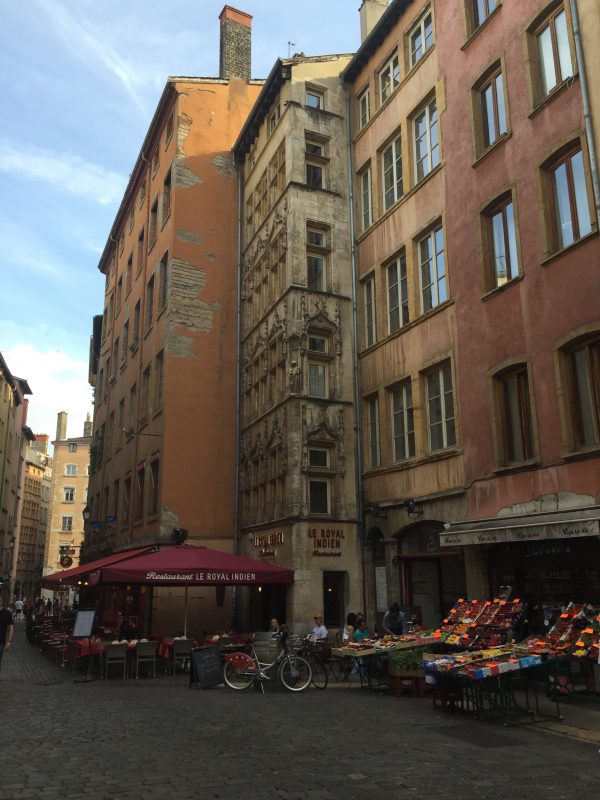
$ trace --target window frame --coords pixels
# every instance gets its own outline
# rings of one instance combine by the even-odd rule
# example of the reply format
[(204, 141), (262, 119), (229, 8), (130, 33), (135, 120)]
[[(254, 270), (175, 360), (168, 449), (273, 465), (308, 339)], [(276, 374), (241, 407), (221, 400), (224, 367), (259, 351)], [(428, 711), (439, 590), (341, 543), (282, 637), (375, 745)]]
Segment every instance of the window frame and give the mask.
[[(381, 167), (382, 202), (384, 213), (386, 212), (402, 198), (404, 194), (402, 153), (402, 139), (400, 131), (382, 150), (380, 155)], [(391, 153), (391, 161), (386, 169), (386, 156)], [(391, 182), (388, 186), (386, 182), (386, 175), (391, 175)]]
[(363, 296), (365, 320), (364, 329), (365, 333), (364, 338), (364, 344), (365, 348), (369, 348), (377, 342), (376, 294), (375, 276), (372, 274), (365, 279), (363, 283)]
[[(331, 480), (322, 476), (314, 477), (309, 475), (307, 479), (308, 501), (308, 513), (312, 516), (317, 516), (330, 515), (332, 506), (331, 488)], [(325, 510), (313, 507), (313, 496), (311, 490), (311, 486), (320, 486), (325, 488), (326, 497), (325, 498)]]
[[(545, 12), (543, 16), (531, 29), (531, 35), (533, 39), (534, 60), (536, 73), (537, 102), (541, 102), (550, 96), (575, 75), (576, 65), (571, 41), (570, 20), (567, 14), (565, 2), (551, 4), (551, 8)], [(555, 84), (549, 88), (540, 38), (546, 29), (550, 29), (550, 43), (552, 51), (552, 65), (554, 72)], [(569, 59), (569, 74), (562, 75), (563, 66), (560, 55), (561, 48), (558, 39), (556, 27), (556, 19), (564, 13), (566, 43)]]
[[(439, 119), (437, 111), (437, 97), (433, 95), (419, 107), (412, 117), (412, 137), (413, 153), (414, 185), (420, 184), (441, 162), (441, 149)], [(426, 154), (419, 159), (418, 142), (424, 138), (426, 139)], [(423, 116), (425, 120), (425, 130), (423, 135), (417, 136), (417, 126), (419, 121)], [(419, 176), (420, 166), (427, 159), (427, 169)], [(435, 127), (436, 134), (436, 142), (432, 145), (432, 131)], [(436, 117), (432, 123), (432, 107)]]
[[(377, 76), (378, 86), (379, 105), (383, 106), (395, 92), (400, 84), (400, 62), (398, 49), (395, 49), (378, 72)], [(387, 74), (389, 81), (384, 84), (384, 79)]]
[[(435, 43), (433, 19), (433, 14), (431, 6), (428, 6), (423, 12), (420, 17), (407, 33), (408, 51), (408, 58), (409, 68), (412, 69), (420, 62)], [(417, 34), (421, 35), (423, 45), (421, 55), (415, 58), (416, 49), (413, 46), (413, 40)], [(426, 46), (427, 38), (425, 30), (425, 20), (429, 17), (430, 21), (430, 37), (431, 41), (428, 47)]]
[[(425, 402), (427, 426), (428, 453), (439, 453), (457, 446), (456, 415), (456, 409), (452, 363), (448, 360), (436, 365), (424, 373), (425, 385)], [(442, 443), (440, 447), (433, 447), (432, 429), (435, 425), (440, 425)], [(439, 421), (432, 422), (431, 403), (439, 397), (440, 414)], [(430, 392), (430, 379), (436, 375), (438, 379), (438, 394), (433, 396)], [(447, 395), (451, 395), (450, 400), (452, 406), (452, 416), (447, 415)], [(449, 435), (449, 426), (450, 422), (452, 427), (452, 436)], [(447, 383), (449, 379), (450, 389), (448, 392)]]
[[(497, 61), (477, 82), (474, 87), (475, 101), (475, 117), (478, 128), (477, 147), (477, 154), (480, 155), (496, 145), (510, 133), (505, 76), (502, 63)], [(488, 102), (489, 95), (491, 103)]]
[(357, 100), (358, 110), (358, 127), (359, 131), (366, 127), (371, 118), (370, 99), (370, 88), (367, 86), (358, 96)]
[[(600, 328), (571, 339), (560, 346), (559, 355), (564, 389), (563, 394), (567, 425), (567, 448), (569, 453), (584, 453), (588, 451), (597, 452), (600, 445)], [(584, 351), (585, 365), (585, 383), (587, 412), (582, 407), (582, 382), (574, 356)], [(592, 438), (587, 440), (585, 427), (591, 428)], [(583, 418), (586, 413), (589, 417), (587, 421)]]
[[(408, 293), (408, 278), (406, 254), (405, 248), (403, 248), (394, 259), (384, 265), (386, 280), (387, 314), (388, 330), (388, 335), (391, 335), (404, 327), (410, 320), (409, 302)], [(392, 316), (395, 309), (398, 313), (398, 324), (394, 327)], [(396, 278), (394, 283), (390, 282), (391, 269), (396, 268)], [(395, 292), (391, 291), (395, 286)]]
[[(534, 423), (535, 419), (531, 381), (530, 366), (527, 361), (518, 361), (503, 369), (496, 372), (493, 376), (497, 423), (498, 462), (501, 468), (513, 468), (531, 463), (536, 457), (536, 445)], [(509, 386), (513, 381), (516, 388), (516, 397), (518, 404), (517, 412), (518, 420), (513, 415), (514, 409), (508, 396)], [(518, 435), (521, 454), (513, 450), (516, 435)]]
[[(396, 464), (405, 462), (416, 456), (416, 442), (414, 420), (414, 405), (412, 389), (412, 381), (409, 377), (389, 388), (390, 401), (392, 452), (393, 462)], [(399, 442), (402, 442), (402, 454), (399, 454)], [(397, 424), (401, 419), (401, 425)], [(397, 404), (397, 400), (402, 401)]]
[(359, 173), (360, 186), (361, 219), (362, 227), (362, 231), (366, 231), (373, 223), (373, 208), (372, 181), (371, 166), (370, 164)]
[[(545, 206), (549, 250), (553, 253), (558, 253), (574, 245), (597, 229), (597, 224), (591, 203), (592, 194), (589, 183), (589, 168), (583, 140), (578, 138), (549, 158), (542, 167), (545, 189), (550, 201)], [(561, 205), (557, 182), (557, 171), (565, 165), (567, 196), (570, 215), (569, 220), (563, 221), (561, 217)], [(573, 159), (577, 156), (581, 156), (580, 167), (581, 172), (579, 185), (583, 185), (585, 197), (578, 196), (577, 183), (573, 176)], [(581, 229), (580, 209), (586, 209), (586, 218), (589, 228), (582, 233)], [(572, 240), (566, 243), (563, 231), (568, 224), (572, 229)]]
[[(420, 295), (421, 312), (424, 314), (433, 310), (448, 300), (449, 296), (448, 287), (447, 261), (445, 249), (445, 236), (443, 223), (442, 222), (427, 231), (416, 240), (419, 275)], [(434, 279), (425, 286), (423, 279), (424, 276), (423, 271), (424, 264), (433, 262), (434, 266)], [(423, 244), (427, 241), (432, 239), (434, 243), (431, 257), (425, 263), (422, 258), (423, 250)], [(433, 300), (430, 307), (426, 308), (425, 299), (425, 292), (433, 286), (434, 291), (432, 296)], [(443, 256), (443, 275), (440, 276), (438, 269), (438, 256), (440, 252)], [(442, 246), (441, 250), (437, 250), (437, 234), (441, 232), (441, 238)], [(444, 297), (440, 298), (440, 285), (444, 284)]]
[[(492, 291), (503, 287), (520, 277), (522, 272), (517, 219), (512, 191), (502, 195), (489, 204), (482, 213), (485, 290)], [(506, 264), (506, 280), (501, 280), (501, 273), (498, 269), (498, 261), (502, 256), (496, 252), (496, 238), (494, 220), (501, 214), (502, 234)], [(512, 232), (515, 238), (511, 240), (510, 225), (508, 224), (510, 215), (512, 218)], [(512, 210), (508, 212), (509, 206)]]
[(375, 394), (365, 399), (367, 425), (366, 423), (367, 445), (366, 451), (368, 454), (368, 469), (376, 469), (381, 465), (380, 428), (379, 401), (378, 395)]

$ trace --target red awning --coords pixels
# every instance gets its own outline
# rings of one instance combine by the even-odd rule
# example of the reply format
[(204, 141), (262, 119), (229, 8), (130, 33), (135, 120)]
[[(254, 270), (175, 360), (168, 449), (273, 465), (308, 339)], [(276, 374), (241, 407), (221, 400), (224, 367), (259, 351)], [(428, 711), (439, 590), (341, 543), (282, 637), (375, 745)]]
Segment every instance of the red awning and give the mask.
[(43, 588), (58, 590), (64, 585), (69, 585), (76, 584), (78, 580), (94, 571), (115, 563), (150, 552), (154, 549), (154, 545), (149, 545), (112, 554), (101, 559), (94, 560), (72, 568), (43, 576), (40, 583)]
[(173, 586), (198, 585), (256, 585), (272, 583), (288, 584), (294, 581), (294, 572), (290, 569), (237, 555), (226, 553), (208, 548), (191, 545), (163, 546), (157, 551), (152, 552), (102, 567), (93, 576), (92, 583), (113, 584), (139, 584)]

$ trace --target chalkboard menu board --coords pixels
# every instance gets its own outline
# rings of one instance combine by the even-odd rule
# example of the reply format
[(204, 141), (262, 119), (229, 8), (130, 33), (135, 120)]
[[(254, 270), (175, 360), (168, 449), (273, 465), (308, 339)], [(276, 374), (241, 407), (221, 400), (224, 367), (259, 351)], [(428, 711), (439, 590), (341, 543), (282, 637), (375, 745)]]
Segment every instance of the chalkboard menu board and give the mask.
[(201, 647), (192, 649), (190, 676), (190, 686), (197, 686), (200, 688), (206, 688), (218, 685), (223, 683), (223, 665), (220, 659), (218, 647)]
[(74, 625), (73, 638), (87, 638), (91, 637), (94, 618), (95, 614), (95, 610), (78, 610)]

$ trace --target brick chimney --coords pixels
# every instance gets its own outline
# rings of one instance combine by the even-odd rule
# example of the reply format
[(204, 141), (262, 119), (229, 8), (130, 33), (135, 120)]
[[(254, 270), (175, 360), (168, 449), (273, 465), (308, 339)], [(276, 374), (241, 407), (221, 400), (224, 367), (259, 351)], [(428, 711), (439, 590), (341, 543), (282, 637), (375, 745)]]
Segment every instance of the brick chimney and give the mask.
[(88, 413), (85, 420), (83, 428), (83, 437), (91, 437), (92, 433), (92, 422), (90, 418), (90, 414)]
[(66, 440), (67, 436), (67, 423), (68, 415), (66, 411), (62, 411), (58, 413), (57, 417), (56, 440), (59, 441)]
[(368, 36), (379, 21), (387, 9), (388, 5), (388, 0), (363, 0), (362, 4), (359, 11), (360, 17), (361, 43), (365, 41)]
[(227, 5), (225, 5), (219, 17), (220, 21), (220, 60), (219, 77), (226, 80), (236, 77), (248, 82), (251, 77), (251, 34), (252, 16)]

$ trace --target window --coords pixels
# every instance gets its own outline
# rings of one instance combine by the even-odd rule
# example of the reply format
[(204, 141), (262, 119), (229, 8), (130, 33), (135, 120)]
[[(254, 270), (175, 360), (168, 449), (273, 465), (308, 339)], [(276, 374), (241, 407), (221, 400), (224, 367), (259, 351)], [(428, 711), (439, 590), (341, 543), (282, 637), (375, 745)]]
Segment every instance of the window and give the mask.
[(129, 215), (129, 221), (128, 230), (130, 233), (133, 229), (135, 220), (135, 212), (134, 208), (132, 208)]
[(147, 191), (147, 184), (146, 179), (144, 179), (141, 185), (140, 190), (140, 207), (142, 206), (145, 200)]
[(328, 341), (327, 337), (311, 334), (308, 337), (308, 348), (309, 352), (315, 353), (326, 354), (328, 353)]
[(151, 209), (150, 215), (149, 234), (148, 248), (150, 251), (156, 242), (158, 225), (158, 197), (153, 203)]
[(372, 223), (372, 204), (371, 181), (371, 170), (368, 166), (360, 175), (361, 216), (362, 222), (362, 228), (364, 232)]
[(144, 250), (145, 232), (143, 227), (138, 236), (137, 256), (136, 267), (136, 273), (139, 273), (143, 266), (144, 260)]
[(144, 330), (146, 332), (152, 327), (154, 314), (154, 288), (155, 280), (153, 275), (147, 283), (146, 292), (145, 324)]
[(367, 399), (366, 403), (367, 417), (367, 431), (368, 463), (370, 468), (378, 467), (380, 462), (379, 435), (379, 418), (378, 399), (377, 396)]
[(137, 385), (134, 383), (130, 389), (128, 423), (128, 427), (130, 435), (134, 433), (136, 428), (137, 412)]
[(119, 481), (118, 479), (113, 482), (112, 505), (112, 514), (114, 517), (114, 521), (118, 520), (119, 500)]
[(73, 516), (62, 516), (61, 525), (61, 532), (71, 532), (73, 528)]
[(600, 335), (594, 333), (593, 337), (570, 348), (565, 353), (568, 376), (568, 393), (570, 405), (570, 414), (573, 430), (573, 449), (580, 449), (600, 444)]
[(306, 105), (314, 109), (324, 109), (324, 92), (320, 90), (311, 87), (306, 89)]
[(499, 419), (501, 431), (501, 461), (504, 465), (517, 463), (529, 460), (533, 457), (532, 418), (527, 365), (519, 365), (495, 378), (499, 408)]
[(123, 326), (121, 339), (122, 343), (122, 351), (121, 362), (122, 364), (126, 362), (127, 355), (129, 346), (129, 320), (127, 320)]
[(326, 141), (322, 139), (307, 136), (305, 150), (306, 176), (306, 182), (309, 187), (315, 189), (321, 189), (325, 187), (325, 171), (328, 161), (326, 150)]
[(158, 308), (161, 309), (165, 307), (167, 303), (168, 279), (168, 250), (162, 257), (159, 266), (159, 287)]
[(151, 456), (150, 467), (150, 482), (148, 502), (148, 514), (152, 516), (156, 516), (158, 509), (159, 474), (159, 454), (156, 453)]
[(376, 316), (375, 293), (375, 280), (372, 275), (364, 284), (365, 321), (365, 347), (369, 347), (376, 342)]
[(415, 176), (417, 182), (430, 173), (440, 162), (440, 157), (436, 101), (434, 97), (414, 119)]
[(443, 231), (441, 225), (418, 242), (422, 300), (422, 311), (426, 312), (434, 308), (447, 300), (447, 293)]
[(172, 180), (171, 171), (169, 170), (164, 180), (163, 184), (162, 207), (162, 225), (164, 225), (171, 212), (171, 196)]
[(472, 5), (473, 23), (473, 29), (475, 29), (482, 25), (483, 23), (497, 7), (497, 0), (467, 0)]
[(314, 514), (330, 514), (330, 488), (329, 481), (323, 480), (316, 480), (309, 477), (309, 513)]
[(504, 96), (503, 77), (501, 69), (497, 68), (491, 76), (486, 77), (477, 89), (480, 103), (482, 147), (487, 148), (497, 141), (501, 136), (507, 133), (507, 125)]
[(548, 167), (553, 197), (553, 202), (552, 235), (554, 248), (558, 250), (568, 247), (574, 242), (590, 233), (592, 229), (589, 203), (585, 176), (583, 156), (581, 149), (579, 148), (563, 156)]
[(133, 259), (133, 253), (130, 253), (127, 263), (125, 273), (125, 291), (127, 296), (131, 290), (132, 286)]
[(162, 351), (156, 356), (155, 363), (154, 388), (154, 398), (153, 403), (155, 411), (159, 411), (162, 409), (164, 374), (164, 352)]
[(68, 451), (71, 452), (77, 452), (77, 444), (75, 443), (69, 443), (68, 446)]
[(329, 450), (324, 448), (319, 448), (311, 447), (308, 451), (308, 462), (310, 467), (315, 468), (320, 468), (325, 469), (329, 468)]
[(75, 491), (74, 487), (63, 487), (63, 502), (74, 502), (75, 498)]
[(122, 276), (120, 276), (117, 283), (116, 301), (115, 308), (115, 316), (119, 315), (121, 309), (122, 303), (123, 281)]
[(399, 257), (386, 266), (388, 303), (388, 326), (390, 334), (398, 330), (409, 322), (408, 291), (406, 261), (406, 254), (403, 249)]
[(370, 95), (368, 87), (359, 95), (358, 102), (359, 130), (366, 126), (370, 119)]
[(119, 402), (118, 411), (118, 428), (116, 440), (116, 447), (118, 448), (122, 446), (123, 440), (123, 432), (125, 421), (125, 399), (121, 398)]
[(326, 277), (327, 255), (329, 251), (328, 245), (328, 241), (330, 233), (328, 228), (307, 224), (306, 234), (307, 238), (307, 285), (309, 289), (320, 291), (324, 291), (326, 287)]
[(65, 474), (68, 476), (73, 476), (77, 475), (77, 465), (75, 464), (67, 464), (65, 467)]
[[(120, 234), (119, 239), (119, 253), (120, 255), (123, 251), (124, 248), (125, 234), (123, 230)], [(114, 260), (113, 263), (114, 265)]]
[(402, 158), (401, 147), (401, 137), (399, 136), (382, 152), (382, 177), (384, 209), (387, 210), (403, 196), (403, 192)]
[(428, 10), (421, 18), (409, 35), (410, 49), (410, 66), (412, 67), (420, 60), (433, 44), (433, 31), (431, 10)]
[(404, 381), (398, 386), (391, 390), (392, 414), (393, 458), (396, 463), (403, 461), (415, 456), (415, 440), (411, 381), (409, 379)]
[(134, 520), (138, 521), (143, 519), (144, 513), (144, 501), (145, 479), (145, 466), (143, 463), (138, 466), (136, 473), (136, 480), (134, 508)]
[(268, 118), (268, 134), (271, 135), (274, 131), (277, 125), (280, 118), (280, 106), (278, 101), (271, 111)]
[(379, 73), (380, 106), (388, 99), (398, 86), (400, 79), (398, 53), (394, 54), (385, 65)]
[(536, 32), (537, 53), (539, 68), (540, 87), (542, 95), (546, 95), (560, 83), (573, 75), (573, 69), (567, 27), (567, 22), (564, 8), (562, 6), (543, 22)]
[(142, 372), (141, 393), (141, 415), (142, 419), (147, 420), (152, 411), (151, 406), (151, 398), (150, 394), (151, 380), (151, 369), (150, 365)]
[(487, 263), (487, 288), (492, 289), (502, 286), (519, 275), (519, 264), (513, 203), (510, 197), (505, 197), (484, 214), (484, 221), (486, 228), (485, 235), (485, 256)]
[(426, 376), (427, 410), (429, 439), (429, 447), (431, 452), (453, 447), (456, 443), (455, 420), (454, 412), (452, 379), (450, 362), (449, 362), (429, 372)]
[(121, 521), (123, 525), (127, 525), (129, 521), (129, 515), (131, 499), (131, 478), (127, 476), (124, 480), (124, 487), (123, 500)]
[(309, 396), (324, 398), (327, 396), (327, 381), (326, 364), (309, 361), (308, 367), (309, 387)]
[(167, 120), (165, 132), (165, 148), (169, 142), (173, 135), (174, 129), (174, 112), (172, 111), (169, 116)]
[(156, 172), (159, 166), (160, 162), (160, 157), (159, 148), (157, 147), (153, 155), (152, 160), (152, 174), (154, 175)]
[(136, 303), (134, 310), (134, 316), (131, 347), (133, 351), (138, 347), (139, 341), (140, 328), (141, 308), (141, 302), (139, 299)]

